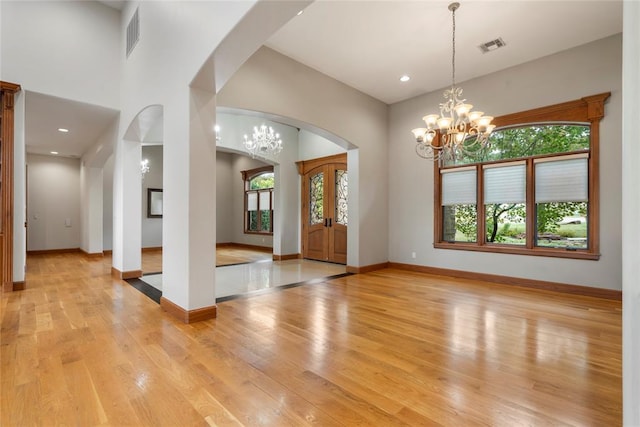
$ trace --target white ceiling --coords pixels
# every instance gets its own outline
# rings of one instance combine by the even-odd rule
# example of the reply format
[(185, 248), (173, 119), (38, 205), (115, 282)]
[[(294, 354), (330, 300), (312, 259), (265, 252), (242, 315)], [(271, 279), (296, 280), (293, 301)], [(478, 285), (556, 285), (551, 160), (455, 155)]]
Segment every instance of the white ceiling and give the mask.
[[(449, 86), (451, 81), (452, 21), (448, 6), (451, 1), (412, 1), (398, 0), (376, 1), (351, 1), (317, 0), (306, 8), (303, 14), (293, 19), (268, 40), (268, 46), (304, 64), (389, 104)], [(456, 14), (456, 81), (461, 82), (545, 56), (618, 33), (622, 32), (622, 1), (560, 1), (520, 0), (498, 1), (463, 0)], [(507, 46), (484, 55), (477, 46), (502, 36)], [(399, 79), (404, 73), (412, 77), (408, 83), (401, 83)]]
[[(51, 155), (51, 151), (57, 151), (59, 156), (72, 157), (81, 157), (88, 148), (94, 145), (97, 139), (107, 127), (118, 115), (118, 111), (103, 107), (27, 91), (25, 100), (26, 117), (25, 121), (26, 135), (26, 149), (28, 153)], [(58, 132), (59, 128), (69, 129), (68, 133)]]
[[(361, 0), (316, 0), (269, 39), (267, 46), (388, 104), (394, 103), (428, 92), (441, 89), (451, 84), (451, 13), (448, 9), (449, 1), (420, 0), (416, 1), (398, 0), (367, 1)], [(456, 14), (456, 80), (460, 82), (497, 71), (618, 33), (622, 32), (622, 2), (618, 0), (575, 0), (571, 1), (513, 0), (504, 1), (463, 0)], [(113, 110), (28, 92), (26, 100), (27, 117), (26, 126), (27, 151), (31, 153), (47, 153), (57, 150), (61, 155), (81, 156), (118, 113)], [(499, 37), (505, 41), (506, 47), (483, 55), (477, 45)], [(121, 8), (124, 2), (104, 0), (110, 7)], [(409, 82), (401, 83), (399, 79), (404, 73), (412, 76)], [(70, 128), (68, 135), (57, 132), (58, 127)]]

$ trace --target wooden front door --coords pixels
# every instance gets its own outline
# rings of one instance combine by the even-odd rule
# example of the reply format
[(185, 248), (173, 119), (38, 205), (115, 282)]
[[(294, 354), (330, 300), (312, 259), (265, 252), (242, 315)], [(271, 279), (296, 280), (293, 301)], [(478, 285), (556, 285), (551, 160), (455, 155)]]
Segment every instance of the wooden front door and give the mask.
[(303, 180), (302, 187), (302, 249), (304, 258), (346, 264), (347, 260), (347, 231), (348, 215), (347, 206), (348, 182), (346, 154), (302, 162), (298, 163)]

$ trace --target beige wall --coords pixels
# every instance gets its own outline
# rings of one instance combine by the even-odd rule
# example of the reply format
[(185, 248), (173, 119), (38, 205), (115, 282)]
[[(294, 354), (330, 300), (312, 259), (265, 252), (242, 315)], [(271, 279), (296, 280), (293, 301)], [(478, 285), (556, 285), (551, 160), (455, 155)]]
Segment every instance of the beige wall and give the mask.
[[(389, 261), (435, 267), (621, 290), (621, 172), (621, 36), (617, 35), (460, 84), (464, 90), (464, 97), (484, 111), (496, 116), (577, 99), (585, 96), (611, 91), (611, 96), (605, 107), (605, 117), (601, 123), (600, 186), (601, 190), (600, 213), (601, 260), (590, 261), (515, 255), (505, 255), (433, 248), (433, 164), (418, 157), (414, 151), (415, 144), (410, 130), (420, 126), (422, 117), (429, 112), (436, 112), (442, 95), (440, 91), (414, 98), (391, 106), (389, 147), (390, 169), (390, 232)], [(411, 257), (411, 252), (416, 252), (416, 260)]]
[(27, 219), (28, 223), (27, 246), (27, 251), (80, 248), (80, 159), (51, 156), (27, 154), (28, 174), (28, 184)]

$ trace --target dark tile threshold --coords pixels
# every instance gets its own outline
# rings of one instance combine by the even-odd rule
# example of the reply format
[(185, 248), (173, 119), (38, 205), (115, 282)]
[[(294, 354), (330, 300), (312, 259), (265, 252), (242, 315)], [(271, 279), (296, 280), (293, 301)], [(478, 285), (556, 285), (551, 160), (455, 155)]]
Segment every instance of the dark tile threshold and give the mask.
[[(344, 273), (335, 275), (284, 285), (254, 291), (241, 294), (237, 294), (216, 298), (216, 303), (219, 303), (235, 299), (255, 297), (296, 287), (306, 285), (316, 284), (335, 279), (351, 275), (353, 273)], [(126, 279), (125, 281), (154, 301), (159, 304), (162, 293), (161, 291), (138, 278)]]
[(145, 295), (160, 305), (160, 299), (162, 295), (162, 291), (161, 291), (138, 278), (134, 278), (132, 279), (125, 279), (126, 282)]

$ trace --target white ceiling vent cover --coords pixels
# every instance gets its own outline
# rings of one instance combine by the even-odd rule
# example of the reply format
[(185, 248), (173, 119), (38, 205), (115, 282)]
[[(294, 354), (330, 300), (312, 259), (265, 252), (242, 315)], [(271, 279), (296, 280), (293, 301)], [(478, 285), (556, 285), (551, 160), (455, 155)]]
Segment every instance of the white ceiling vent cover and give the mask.
[(133, 50), (137, 43), (139, 39), (140, 34), (139, 17), (139, 8), (136, 9), (127, 27), (126, 38), (126, 53), (127, 59)]
[(481, 53), (487, 53), (489, 52), (505, 46), (506, 44), (502, 38), (498, 38), (485, 43), (484, 43), (477, 47), (483, 52)]

